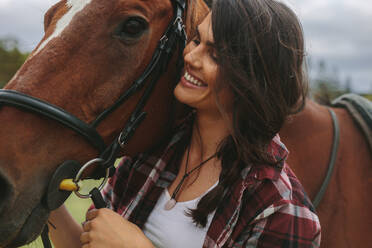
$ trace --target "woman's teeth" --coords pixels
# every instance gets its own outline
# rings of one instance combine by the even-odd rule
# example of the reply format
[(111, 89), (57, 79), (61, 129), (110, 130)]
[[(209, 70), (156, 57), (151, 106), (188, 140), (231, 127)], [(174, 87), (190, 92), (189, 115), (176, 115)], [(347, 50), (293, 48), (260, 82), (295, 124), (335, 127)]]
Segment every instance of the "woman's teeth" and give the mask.
[(193, 77), (187, 72), (185, 72), (184, 77), (187, 81), (197, 86), (203, 86), (203, 83), (202, 83)]

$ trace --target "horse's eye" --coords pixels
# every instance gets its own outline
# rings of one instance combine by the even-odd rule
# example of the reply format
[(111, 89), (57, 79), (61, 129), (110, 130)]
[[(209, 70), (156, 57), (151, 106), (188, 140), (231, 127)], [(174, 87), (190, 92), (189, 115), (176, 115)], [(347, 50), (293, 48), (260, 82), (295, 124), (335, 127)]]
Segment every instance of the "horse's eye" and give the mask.
[(141, 32), (144, 31), (146, 27), (144, 22), (137, 19), (130, 19), (124, 24), (123, 31), (124, 32), (130, 35), (136, 35)]
[(119, 25), (115, 32), (115, 36), (118, 38), (126, 40), (131, 40), (139, 38), (148, 28), (148, 24), (147, 21), (142, 18), (138, 17), (131, 17)]

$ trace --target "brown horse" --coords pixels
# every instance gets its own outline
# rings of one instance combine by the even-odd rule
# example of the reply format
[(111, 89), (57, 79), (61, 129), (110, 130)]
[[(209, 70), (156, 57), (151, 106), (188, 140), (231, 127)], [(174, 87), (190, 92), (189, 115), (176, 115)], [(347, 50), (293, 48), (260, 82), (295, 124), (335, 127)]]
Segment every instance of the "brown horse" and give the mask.
[[(171, 8), (169, 3), (160, 5), (160, 1), (124, 1), (120, 4), (141, 2), (140, 6), (147, 6), (150, 13), (163, 10), (163, 15), (155, 16), (144, 15), (151, 20), (152, 32), (132, 47), (123, 48), (108, 36), (127, 13), (119, 14), (121, 6), (117, 1), (111, 0), (104, 3), (94, 1), (79, 12), (67, 29), (61, 35), (50, 41), (47, 40), (55, 31), (58, 20), (65, 16), (67, 10), (65, 2), (61, 2), (46, 15), (46, 35), (43, 41), (49, 41), (41, 51), (42, 42), (12, 81), (7, 87), (41, 98), (60, 106), (88, 122), (102, 109), (111, 104), (133, 79), (139, 75), (150, 58), (150, 54), (170, 18)], [(3, 125), (0, 155), (1, 190), (2, 200), (0, 207), (0, 246), (5, 246), (16, 237), (26, 219), (34, 209), (39, 209), (39, 203), (51, 174), (62, 160), (73, 158), (83, 163), (96, 154), (95, 150), (74, 133), (49, 120), (4, 106), (0, 113)], [(323, 231), (322, 247), (364, 247), (371, 243), (370, 230), (372, 215), (368, 210), (372, 203), (367, 194), (371, 188), (372, 158), (364, 138), (356, 127), (347, 111), (343, 109), (334, 109), (340, 122), (340, 146), (333, 176), (325, 196), (318, 209)], [(282, 138), (291, 152), (288, 162), (302, 182), (310, 197), (314, 197), (326, 174), (332, 142), (332, 121), (326, 108), (308, 100), (305, 109), (286, 123), (281, 132)], [(146, 148), (165, 131), (163, 126), (169, 113), (169, 99), (171, 81), (175, 76), (171, 73), (174, 68), (169, 68), (170, 74), (160, 80), (164, 88), (158, 86), (146, 109), (149, 114), (147, 121), (139, 129), (125, 153), (133, 154)], [(122, 122), (126, 121), (136, 99), (116, 111), (97, 128), (107, 142), (116, 134)], [(28, 239), (36, 236), (45, 220), (47, 215), (42, 209), (35, 213), (42, 217), (31, 223)], [(207, 13), (207, 9), (199, 9), (198, 14), (201, 18)], [(187, 27), (194, 27), (199, 21), (189, 22)]]
[[(370, 210), (372, 206), (371, 190), (372, 186), (372, 155), (366, 140), (347, 110), (342, 108), (332, 108), (336, 114), (340, 125), (340, 136), (338, 152), (334, 170), (329, 184), (325, 194), (317, 209), (322, 229), (322, 247), (338, 247), (369, 247), (372, 242), (372, 214)], [(327, 108), (308, 99), (304, 110), (295, 116), (285, 124), (280, 133), (282, 139), (290, 151), (288, 163), (297, 175), (312, 200), (317, 193), (327, 173), (333, 139), (333, 126), (331, 117)]]
[[(167, 27), (174, 15), (175, 0), (104, 0), (63, 0), (51, 7), (45, 15), (45, 36), (12, 80), (6, 85), (5, 89), (17, 91), (53, 104), (71, 113), (86, 123), (90, 123), (103, 111), (113, 104), (143, 72)], [(48, 217), (49, 211), (42, 202), (50, 179), (57, 167), (66, 159), (73, 159), (83, 163), (98, 156), (97, 150), (75, 132), (48, 118), (9, 106), (2, 106), (0, 113), (0, 121), (2, 125), (0, 132), (0, 247), (14, 247), (31, 241), (38, 236)], [(159, 140), (169, 128), (166, 121), (172, 110), (173, 97), (171, 93), (176, 82), (177, 74), (176, 70), (177, 52), (175, 52), (167, 71), (159, 80), (144, 108), (148, 115), (126, 147), (124, 152), (131, 155), (149, 148), (155, 140)], [(120, 132), (143, 92), (142, 90), (132, 96), (126, 103), (119, 107), (98, 125), (97, 130), (106, 144), (110, 144), (115, 136)], [(192, 28), (204, 18), (195, 11), (207, 12), (203, 2), (189, 0), (186, 24)], [(189, 29), (189, 35), (193, 36), (193, 31)]]

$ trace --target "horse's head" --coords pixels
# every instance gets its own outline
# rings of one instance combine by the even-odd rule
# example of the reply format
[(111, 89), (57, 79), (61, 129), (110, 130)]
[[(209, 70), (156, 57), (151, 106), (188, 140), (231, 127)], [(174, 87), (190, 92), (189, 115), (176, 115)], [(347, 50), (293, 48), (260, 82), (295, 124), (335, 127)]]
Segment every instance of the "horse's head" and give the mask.
[[(51, 7), (45, 15), (45, 35), (41, 41), (11, 81), (6, 85), (5, 89), (17, 91), (53, 104), (71, 113), (86, 123), (90, 123), (103, 111), (115, 103), (116, 101), (143, 72), (150, 61), (159, 41), (173, 17), (172, 0), (64, 0)], [(73, 159), (83, 163), (98, 155), (97, 150), (77, 133), (50, 119), (36, 114), (9, 106), (2, 106), (0, 110), (0, 121), (2, 125), (0, 132), (0, 247), (15, 246), (29, 242), (39, 234), (48, 217), (49, 210), (42, 203), (51, 176), (58, 166), (67, 159)], [(160, 79), (144, 109), (149, 114), (123, 152), (127, 154), (133, 154), (148, 148), (165, 134), (173, 100), (172, 92), (177, 76), (176, 63), (177, 57), (173, 56), (167, 71)], [(139, 91), (104, 119), (96, 128), (106, 144), (112, 143), (113, 138), (121, 131), (143, 92)], [(188, 1), (192, 10), (187, 18), (187, 22), (193, 25), (200, 22), (206, 13), (207, 9), (202, 1)], [(190, 28), (189, 33), (194, 33)]]

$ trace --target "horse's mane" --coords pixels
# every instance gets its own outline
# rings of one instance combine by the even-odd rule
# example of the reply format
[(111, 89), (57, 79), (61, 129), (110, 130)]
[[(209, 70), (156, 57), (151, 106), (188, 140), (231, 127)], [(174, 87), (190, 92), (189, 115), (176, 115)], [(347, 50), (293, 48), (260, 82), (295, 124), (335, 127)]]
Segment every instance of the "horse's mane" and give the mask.
[(188, 3), (188, 14), (186, 20), (186, 29), (187, 31), (188, 39), (190, 39), (194, 37), (196, 33), (196, 28), (202, 21), (209, 12), (208, 2), (211, 2), (209, 1), (205, 2), (205, 0), (189, 0)]

